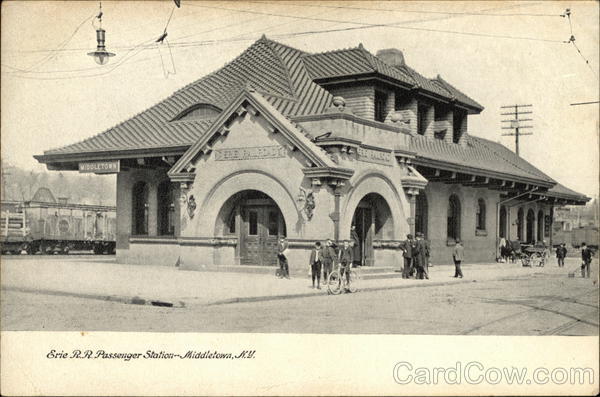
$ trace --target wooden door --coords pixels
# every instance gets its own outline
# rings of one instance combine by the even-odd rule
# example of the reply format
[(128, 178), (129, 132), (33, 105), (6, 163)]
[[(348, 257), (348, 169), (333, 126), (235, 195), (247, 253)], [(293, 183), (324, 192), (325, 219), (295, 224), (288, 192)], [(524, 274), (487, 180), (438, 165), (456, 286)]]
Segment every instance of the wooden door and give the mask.
[(279, 210), (276, 206), (247, 206), (242, 208), (241, 253), (241, 264), (251, 265), (272, 266), (277, 265), (278, 239), (280, 235), (284, 235), (282, 226), (283, 218)]
[(364, 207), (360, 206), (356, 211), (353, 223), (356, 227), (356, 231), (359, 238), (359, 257), (355, 258), (356, 261), (359, 261), (361, 265), (368, 266), (372, 266), (374, 262), (373, 257), (373, 237), (374, 227), (373, 223), (374, 221), (373, 216), (374, 212), (372, 208), (368, 207)]

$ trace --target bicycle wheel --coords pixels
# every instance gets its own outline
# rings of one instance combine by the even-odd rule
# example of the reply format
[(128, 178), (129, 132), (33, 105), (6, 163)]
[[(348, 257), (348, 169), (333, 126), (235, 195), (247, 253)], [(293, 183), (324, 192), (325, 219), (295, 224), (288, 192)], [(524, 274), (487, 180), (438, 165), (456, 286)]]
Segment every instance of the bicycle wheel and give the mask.
[(341, 294), (340, 293), (342, 289), (342, 285), (339, 272), (335, 271), (331, 273), (330, 273), (327, 280), (327, 287), (328, 293), (335, 295)]
[(357, 292), (359, 287), (360, 281), (360, 276), (358, 272), (354, 270), (350, 270), (350, 283), (348, 284), (348, 288), (349, 292), (353, 293)]

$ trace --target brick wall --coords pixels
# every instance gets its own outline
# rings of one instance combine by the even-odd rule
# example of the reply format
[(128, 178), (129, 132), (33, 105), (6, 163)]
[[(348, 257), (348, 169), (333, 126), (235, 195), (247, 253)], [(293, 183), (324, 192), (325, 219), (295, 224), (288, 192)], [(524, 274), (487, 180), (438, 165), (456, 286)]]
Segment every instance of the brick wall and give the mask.
[(413, 97), (411, 97), (407, 94), (395, 99), (396, 110), (399, 110), (405, 119), (409, 121), (408, 127), (410, 128), (411, 134), (417, 134), (417, 100)]
[(441, 106), (435, 107), (435, 115), (434, 130), (437, 131), (446, 130), (444, 137), (444, 141), (447, 143), (453, 143), (453, 112), (451, 108)]
[[(471, 188), (458, 185), (452, 185), (440, 183), (430, 183), (426, 189), (428, 204), (428, 238), (431, 243), (431, 263), (436, 264), (452, 264), (452, 251), (454, 247), (453, 243), (448, 241), (447, 234), (447, 225), (448, 203), (450, 195), (454, 194), (458, 196), (461, 208), (460, 231), (460, 237), (465, 248), (465, 263), (483, 263), (496, 261), (496, 204), (499, 199), (499, 193), (485, 188)], [(476, 218), (477, 202), (479, 198), (484, 198), (486, 205), (486, 226), (485, 231), (476, 232)]]
[(350, 87), (334, 87), (328, 90), (335, 96), (340, 96), (344, 98), (346, 103), (346, 107), (352, 110), (355, 115), (372, 120), (374, 119), (374, 101), (375, 89), (372, 85), (368, 85), (358, 85)]

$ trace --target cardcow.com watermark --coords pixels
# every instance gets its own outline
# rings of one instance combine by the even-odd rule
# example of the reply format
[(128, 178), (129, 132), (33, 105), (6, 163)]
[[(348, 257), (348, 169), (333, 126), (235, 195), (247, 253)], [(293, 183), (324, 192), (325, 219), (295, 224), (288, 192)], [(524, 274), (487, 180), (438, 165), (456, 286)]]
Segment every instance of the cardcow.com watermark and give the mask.
[(557, 367), (553, 368), (539, 367), (532, 370), (526, 367), (487, 367), (477, 361), (471, 361), (466, 363), (456, 362), (454, 366), (446, 367), (417, 367), (408, 362), (402, 361), (394, 365), (393, 376), (395, 382), (402, 385), (412, 384), (421, 385), (429, 385), (446, 384), (451, 385), (468, 384), (473, 385), (486, 384), (495, 385), (499, 384), (516, 385), (528, 385), (532, 384), (543, 385), (549, 384), (562, 385), (566, 384), (579, 385), (594, 384), (596, 380), (594, 370), (590, 368), (583, 368), (573, 367), (569, 368)]

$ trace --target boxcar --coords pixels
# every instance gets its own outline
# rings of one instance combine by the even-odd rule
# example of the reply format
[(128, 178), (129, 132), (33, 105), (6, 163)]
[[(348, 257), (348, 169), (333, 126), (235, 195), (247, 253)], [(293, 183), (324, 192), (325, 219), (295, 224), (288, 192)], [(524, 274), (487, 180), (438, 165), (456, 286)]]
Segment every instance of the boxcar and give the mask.
[(30, 254), (40, 253), (45, 254), (57, 253), (66, 254), (72, 251), (92, 251), (96, 254), (113, 254), (115, 250), (116, 238), (116, 208), (111, 206), (86, 205), (65, 203), (27, 202), (3, 202), (0, 220), (1, 228), (2, 253), (19, 253), (25, 251)]

